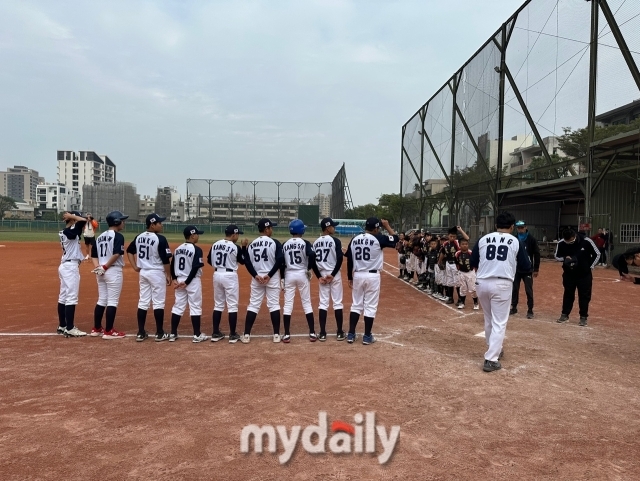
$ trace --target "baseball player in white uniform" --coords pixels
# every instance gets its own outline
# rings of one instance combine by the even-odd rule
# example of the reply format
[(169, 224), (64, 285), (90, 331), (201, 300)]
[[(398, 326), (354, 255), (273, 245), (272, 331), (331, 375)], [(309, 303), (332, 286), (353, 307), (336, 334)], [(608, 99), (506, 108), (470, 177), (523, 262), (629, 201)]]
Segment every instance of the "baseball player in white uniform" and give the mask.
[(226, 338), (220, 330), (220, 324), (225, 305), (228, 311), (230, 332), (229, 343), (235, 344), (240, 338), (236, 331), (238, 311), (239, 285), (237, 272), (238, 266), (245, 264), (244, 258), (249, 239), (243, 239), (241, 249), (236, 243), (240, 235), (244, 234), (237, 225), (231, 224), (225, 228), (225, 239), (219, 240), (213, 244), (207, 257), (207, 262), (214, 267), (213, 283), (214, 291), (213, 330), (211, 341), (216, 342)]
[[(383, 254), (382, 249), (386, 247), (395, 247), (399, 239), (387, 221), (372, 217), (365, 222), (365, 233), (355, 236), (351, 241), (346, 252), (349, 285), (352, 289), (352, 301), (349, 330), (346, 341), (351, 344), (356, 340), (356, 328), (360, 315), (364, 313), (365, 329), (363, 340), (363, 345), (374, 344), (375, 339), (371, 332), (379, 301), (380, 287), (380, 271), (383, 265)], [(389, 235), (385, 236), (380, 233), (380, 225), (386, 229)]]
[(58, 271), (60, 283), (60, 290), (57, 307), (59, 323), (57, 333), (69, 337), (77, 337), (86, 336), (86, 332), (79, 330), (74, 324), (75, 310), (78, 300), (80, 278), (79, 265), (84, 259), (80, 243), (80, 238), (86, 219), (77, 211), (63, 213), (63, 218), (66, 227), (58, 233), (62, 249), (62, 257)]
[(313, 247), (316, 254), (315, 262), (319, 273), (319, 322), (320, 328), (319, 341), (326, 341), (326, 324), (330, 300), (333, 302), (333, 308), (336, 321), (337, 331), (336, 339), (341, 342), (346, 338), (343, 328), (343, 284), (340, 272), (344, 257), (340, 239), (333, 237), (336, 227), (339, 223), (328, 217), (321, 220), (322, 235), (314, 242)]
[(309, 329), (309, 338), (312, 343), (318, 339), (315, 331), (313, 310), (310, 298), (310, 277), (307, 272), (312, 269), (319, 278), (319, 273), (315, 264), (316, 255), (310, 243), (302, 238), (306, 228), (303, 222), (297, 218), (289, 223), (289, 231), (293, 237), (285, 242), (282, 247), (285, 261), (284, 286), (284, 309), (283, 314), (284, 332), (282, 343), (289, 343), (291, 339), (290, 332), (291, 317), (296, 290), (300, 293), (301, 301)]
[(200, 236), (205, 232), (190, 224), (182, 231), (186, 241), (176, 249), (171, 260), (170, 269), (175, 288), (175, 298), (172, 310), (171, 325), (171, 333), (169, 337), (169, 342), (175, 342), (178, 338), (177, 330), (181, 318), (188, 303), (193, 330), (193, 343), (199, 343), (210, 339), (201, 332), (202, 298), (202, 286), (201, 279), (203, 263), (203, 251), (196, 245)]
[(485, 338), (488, 348), (485, 354), (483, 370), (489, 372), (501, 369), (500, 359), (504, 356), (503, 345), (511, 302), (513, 280), (517, 269), (527, 272), (531, 269), (530, 260), (517, 237), (512, 235), (516, 217), (507, 212), (501, 212), (496, 218), (496, 225), (497, 231), (483, 236), (474, 247), (470, 263), (471, 268), (477, 268), (477, 294), (484, 311), (485, 329)]
[(248, 245), (244, 263), (252, 278), (250, 300), (246, 315), (244, 333), (240, 341), (246, 344), (250, 342), (250, 333), (265, 295), (267, 299), (267, 306), (269, 310), (273, 329), (273, 342), (277, 343), (281, 342), (280, 331), (280, 293), (281, 287), (280, 283), (282, 271), (284, 267), (284, 260), (281, 242), (271, 238), (273, 234), (273, 227), (277, 225), (266, 218), (262, 218), (258, 223), (258, 229), (261, 235)]
[(146, 217), (147, 231), (137, 235), (127, 248), (127, 253), (129, 260), (135, 271), (139, 273), (140, 296), (137, 310), (138, 332), (135, 340), (142, 343), (148, 336), (144, 328), (146, 320), (147, 311), (152, 303), (156, 327), (156, 342), (164, 341), (169, 339), (169, 334), (164, 332), (163, 328), (166, 293), (166, 287), (172, 283), (170, 269), (171, 250), (165, 237), (159, 234), (163, 229), (162, 222), (166, 219), (154, 213)]
[[(123, 283), (124, 252), (124, 236), (120, 233), (125, 227), (125, 220), (130, 217), (119, 211), (112, 211), (105, 217), (109, 228), (97, 238), (92, 247), (91, 257), (94, 267), (93, 271), (96, 275), (99, 296), (94, 312), (94, 326), (89, 334), (93, 337), (101, 337), (106, 340), (113, 339), (120, 339), (125, 337), (125, 333), (114, 329), (115, 318)], [(106, 309), (106, 329), (102, 329), (102, 319)]]

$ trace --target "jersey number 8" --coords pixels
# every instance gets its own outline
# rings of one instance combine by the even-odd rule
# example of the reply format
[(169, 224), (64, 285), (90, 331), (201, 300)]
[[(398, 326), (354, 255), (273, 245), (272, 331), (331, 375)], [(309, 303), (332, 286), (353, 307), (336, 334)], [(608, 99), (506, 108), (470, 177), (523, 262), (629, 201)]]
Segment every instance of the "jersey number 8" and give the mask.
[(178, 265), (180, 270), (182, 271), (185, 269), (185, 265), (186, 261), (185, 257), (180, 256), (178, 259)]
[(501, 245), (497, 247), (493, 244), (489, 244), (486, 249), (486, 259), (491, 260), (495, 259), (499, 261), (506, 261), (509, 249), (506, 245)]
[(356, 260), (360, 260), (369, 261), (370, 259), (370, 248), (368, 247), (356, 247), (355, 250), (355, 258)]

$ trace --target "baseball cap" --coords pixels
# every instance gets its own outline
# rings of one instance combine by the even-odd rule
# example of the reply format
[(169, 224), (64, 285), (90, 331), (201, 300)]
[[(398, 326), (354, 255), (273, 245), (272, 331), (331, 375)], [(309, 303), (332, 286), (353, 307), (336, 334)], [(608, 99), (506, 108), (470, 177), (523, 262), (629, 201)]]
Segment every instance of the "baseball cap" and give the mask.
[(273, 227), (277, 226), (277, 223), (273, 223), (270, 219), (266, 218), (263, 218), (259, 220), (258, 225), (258, 229), (261, 231), (268, 227)]
[(239, 229), (238, 226), (234, 224), (231, 224), (226, 227), (225, 231), (225, 235), (229, 236), (235, 234), (239, 234), (241, 235), (245, 233)]
[(376, 228), (380, 227), (380, 220), (376, 217), (371, 217), (366, 220), (365, 227), (368, 230), (372, 230)]
[(146, 218), (146, 225), (148, 228), (151, 224), (158, 223), (162, 223), (165, 219), (166, 221), (166, 217), (162, 217), (156, 214), (157, 213), (151, 213), (153, 214), (149, 214)]
[(323, 218), (320, 224), (320, 226), (323, 230), (327, 227), (332, 226), (334, 227), (339, 225), (339, 222), (335, 222), (332, 218), (328, 217), (324, 218)]
[(191, 235), (196, 234), (200, 235), (204, 233), (204, 231), (198, 230), (196, 226), (190, 225), (183, 230), (183, 233), (185, 238), (189, 238)]
[(521, 227), (526, 226), (526, 222), (523, 220), (518, 220), (515, 224), (516, 227)]

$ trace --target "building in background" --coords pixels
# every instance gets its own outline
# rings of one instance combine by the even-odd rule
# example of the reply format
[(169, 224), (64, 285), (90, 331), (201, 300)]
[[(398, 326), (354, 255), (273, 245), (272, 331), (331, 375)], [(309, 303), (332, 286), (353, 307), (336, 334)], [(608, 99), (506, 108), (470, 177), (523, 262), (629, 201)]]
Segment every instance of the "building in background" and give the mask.
[(331, 206), (331, 195), (319, 194), (314, 197), (314, 201), (319, 207), (320, 217), (322, 218), (330, 216)]
[(41, 211), (50, 210), (59, 213), (74, 210), (81, 210), (81, 197), (78, 191), (70, 190), (63, 184), (44, 183), (37, 185), (37, 200), (36, 207)]
[(595, 117), (597, 127), (604, 127), (612, 125), (617, 125), (630, 124), (640, 117), (640, 98), (615, 109), (603, 113)]
[(140, 196), (139, 207), (139, 218), (142, 220), (146, 218), (150, 214), (155, 213), (156, 199), (148, 195)]
[(96, 219), (104, 220), (109, 212), (118, 210), (129, 216), (130, 221), (135, 221), (139, 220), (140, 197), (137, 193), (135, 184), (124, 182), (116, 182), (114, 183), (98, 183), (95, 185), (84, 185), (82, 193), (83, 211), (87, 213), (91, 213)]
[(159, 215), (173, 222), (180, 222), (185, 220), (184, 205), (180, 195), (175, 187), (172, 186), (158, 187), (155, 203), (155, 212)]
[(5, 172), (0, 172), (0, 195), (6, 196), (10, 197), (16, 201), (23, 201), (28, 203), (33, 206), (36, 205), (36, 195), (38, 183), (44, 183), (44, 178), (40, 177), (38, 172), (25, 166), (19, 166), (17, 165), (12, 168), (7, 168)]
[(27, 202), (15, 202), (16, 208), (4, 212), (4, 219), (10, 219), (34, 220), (35, 209), (33, 205)]
[[(107, 183), (115, 184), (116, 180), (116, 165), (105, 155), (99, 155), (92, 151), (78, 151), (80, 152), (57, 150), (58, 172), (58, 183), (64, 184), (68, 190), (73, 190), (82, 193), (84, 186), (94, 186)], [(83, 206), (84, 211), (87, 208)]]
[[(508, 174), (526, 171), (534, 158), (543, 156), (542, 148), (535, 139), (529, 146), (520, 146), (510, 153)], [(562, 157), (566, 155), (559, 149), (558, 137), (550, 136), (543, 138), (543, 142), (547, 150), (550, 155), (557, 155)]]

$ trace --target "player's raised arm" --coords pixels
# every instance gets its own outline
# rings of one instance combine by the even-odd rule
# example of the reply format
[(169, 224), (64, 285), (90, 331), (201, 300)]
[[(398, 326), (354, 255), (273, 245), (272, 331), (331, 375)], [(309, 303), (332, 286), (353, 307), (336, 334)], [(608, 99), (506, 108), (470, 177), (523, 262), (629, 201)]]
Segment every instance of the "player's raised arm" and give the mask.
[(458, 232), (463, 238), (464, 239), (468, 241), (470, 240), (469, 236), (466, 233), (462, 228), (461, 226), (456, 226)]

